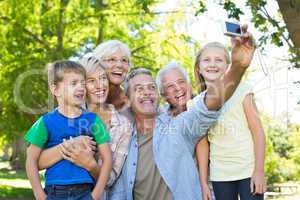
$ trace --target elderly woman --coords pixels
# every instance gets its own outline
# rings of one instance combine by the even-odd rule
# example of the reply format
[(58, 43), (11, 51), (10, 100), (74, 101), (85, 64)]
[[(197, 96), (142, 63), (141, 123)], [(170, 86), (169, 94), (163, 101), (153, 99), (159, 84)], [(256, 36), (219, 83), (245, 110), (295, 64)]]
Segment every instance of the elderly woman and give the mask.
[[(86, 68), (87, 75), (86, 80), (87, 102), (86, 101), (88, 110), (98, 114), (107, 127), (109, 131), (111, 138), (110, 146), (113, 154), (113, 167), (109, 177), (108, 186), (112, 185), (119, 175), (125, 161), (131, 136), (131, 125), (127, 118), (119, 114), (116, 110), (113, 105), (106, 103), (107, 98), (109, 91), (109, 82), (104, 68), (98, 59), (92, 56), (81, 59), (80, 63)], [(94, 143), (90, 137), (86, 136), (80, 136), (76, 138), (64, 141), (62, 144), (49, 149), (44, 150), (41, 155), (39, 161), (39, 168), (42, 169), (47, 168), (64, 159), (66, 159), (88, 170), (95, 179), (97, 179), (99, 174), (100, 168), (93, 156)]]
[(109, 93), (107, 99), (107, 103), (114, 105), (118, 111), (123, 111), (128, 105), (128, 100), (121, 86), (126, 76), (131, 65), (130, 58), (131, 54), (129, 49), (127, 45), (118, 40), (109, 40), (98, 45), (94, 50), (92, 54), (102, 62), (106, 70), (107, 75), (109, 82)]

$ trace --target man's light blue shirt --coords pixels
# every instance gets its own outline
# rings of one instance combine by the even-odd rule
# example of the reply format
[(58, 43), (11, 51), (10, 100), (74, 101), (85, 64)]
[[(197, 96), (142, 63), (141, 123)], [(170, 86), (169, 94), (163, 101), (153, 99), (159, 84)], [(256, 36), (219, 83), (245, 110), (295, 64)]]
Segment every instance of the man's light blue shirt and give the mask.
[[(208, 128), (214, 123), (215, 123), (220, 113), (219, 111), (209, 111), (204, 102), (205, 93), (202, 93), (194, 98), (194, 104), (190, 107), (188, 111), (182, 113), (175, 117), (170, 116), (167, 112), (161, 114), (156, 118), (155, 127), (153, 131), (153, 153), (154, 161), (162, 177), (173, 195), (174, 200), (197, 200), (202, 199), (202, 197), (198, 171), (193, 157), (196, 145), (200, 138), (206, 135)], [(137, 132), (134, 128), (132, 139), (129, 148), (127, 159), (123, 167), (121, 175), (109, 191), (109, 200), (133, 200), (134, 185), (137, 167), (138, 154)]]

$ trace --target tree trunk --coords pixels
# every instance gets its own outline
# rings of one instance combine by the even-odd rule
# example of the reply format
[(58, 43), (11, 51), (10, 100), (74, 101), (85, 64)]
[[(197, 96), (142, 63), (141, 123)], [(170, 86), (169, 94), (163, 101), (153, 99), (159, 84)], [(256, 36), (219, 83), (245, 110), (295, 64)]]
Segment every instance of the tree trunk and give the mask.
[(63, 42), (64, 26), (64, 13), (66, 5), (68, 1), (61, 0), (60, 3), (59, 14), (59, 18), (57, 26), (57, 50), (58, 52), (62, 52), (63, 48)]
[[(101, 14), (98, 21), (99, 22), (98, 29), (98, 33), (96, 43), (96, 45), (101, 44), (99, 43), (103, 42), (104, 38), (104, 33), (106, 22), (105, 16)], [(97, 5), (96, 8), (96, 12), (102, 13), (105, 8), (107, 5), (104, 4), (103, 0), (98, 0), (96, 1)]]
[(300, 2), (297, 0), (277, 0), (279, 7), (283, 17), (284, 21), (285, 22), (291, 38), (298, 52), (300, 52)]
[(25, 159), (26, 153), (25, 155), (26, 149), (26, 145), (24, 140), (23, 137), (19, 137), (15, 139), (12, 146), (12, 155), (10, 159), (10, 164), (13, 170), (25, 169)]
[(10, 145), (9, 144), (5, 144), (3, 148), (3, 157), (2, 155), (1, 160), (6, 161), (8, 161), (10, 158), (9, 149), (10, 151)]

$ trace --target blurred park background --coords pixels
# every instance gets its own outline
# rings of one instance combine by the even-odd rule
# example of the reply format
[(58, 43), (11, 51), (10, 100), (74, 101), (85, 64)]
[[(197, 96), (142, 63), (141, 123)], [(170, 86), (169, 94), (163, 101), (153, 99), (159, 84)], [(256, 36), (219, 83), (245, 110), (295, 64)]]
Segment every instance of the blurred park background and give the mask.
[(0, 0), (0, 187), (0, 199), (33, 199), (31, 190), (24, 171), (24, 162), (26, 145), (23, 140), (23, 135), (36, 119), (43, 113), (50, 109), (53, 103), (48, 93), (46, 80), (43, 74), (43, 69), (46, 63), (59, 59), (69, 59), (76, 60), (84, 54), (91, 51), (97, 44), (109, 39), (118, 39), (128, 44), (132, 52), (132, 62), (135, 67), (143, 66), (150, 69), (155, 74), (159, 68), (172, 59), (178, 60), (185, 66), (192, 77), (192, 68), (196, 51), (207, 42), (214, 41), (220, 41), (230, 48), (230, 39), (223, 35), (223, 24), (225, 19), (247, 23), (259, 46), (246, 77), (254, 83), (256, 99), (261, 115), (267, 139), (265, 171), (268, 183), (267, 199), (300, 199), (300, 70), (300, 0), (247, 0), (243, 1), (233, 0), (79, 0)]

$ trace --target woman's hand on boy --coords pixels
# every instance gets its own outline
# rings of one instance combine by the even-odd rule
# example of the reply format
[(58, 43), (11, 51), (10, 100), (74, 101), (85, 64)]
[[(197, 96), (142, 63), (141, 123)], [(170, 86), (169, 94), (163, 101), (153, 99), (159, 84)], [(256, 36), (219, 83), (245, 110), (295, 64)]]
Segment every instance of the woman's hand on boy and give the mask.
[(64, 159), (68, 160), (73, 163), (88, 170), (89, 170), (91, 164), (95, 162), (94, 155), (95, 154), (96, 144), (90, 137), (86, 136), (80, 136), (76, 138), (72, 138), (68, 140), (64, 140), (64, 142), (60, 144), (60, 148), (61, 154)]
[(61, 144), (64, 148), (62, 153), (63, 153), (68, 156), (78, 149), (81, 148), (86, 148), (87, 150), (94, 151), (96, 150), (96, 145), (95, 141), (93, 141), (92, 137), (86, 136), (78, 136), (80, 137), (72, 138), (72, 137), (68, 140), (66, 140), (64, 139), (62, 144)]

